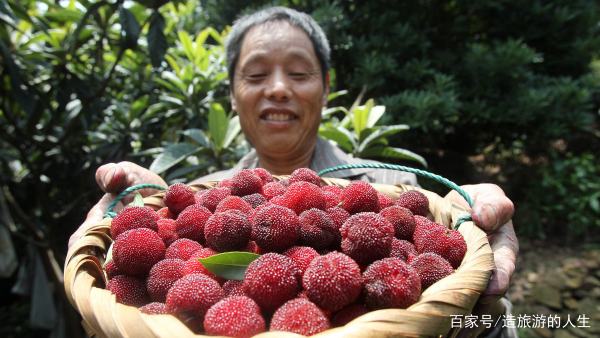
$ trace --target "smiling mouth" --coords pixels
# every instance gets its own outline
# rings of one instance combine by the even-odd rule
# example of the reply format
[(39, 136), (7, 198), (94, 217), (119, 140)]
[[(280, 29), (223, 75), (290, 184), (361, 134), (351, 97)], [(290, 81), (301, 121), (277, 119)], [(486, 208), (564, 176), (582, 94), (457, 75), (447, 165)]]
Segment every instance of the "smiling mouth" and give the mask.
[(273, 113), (268, 113), (261, 115), (260, 119), (267, 121), (272, 122), (270, 121), (277, 122), (285, 122), (295, 120), (298, 118), (295, 115), (287, 113), (279, 113), (271, 112)]

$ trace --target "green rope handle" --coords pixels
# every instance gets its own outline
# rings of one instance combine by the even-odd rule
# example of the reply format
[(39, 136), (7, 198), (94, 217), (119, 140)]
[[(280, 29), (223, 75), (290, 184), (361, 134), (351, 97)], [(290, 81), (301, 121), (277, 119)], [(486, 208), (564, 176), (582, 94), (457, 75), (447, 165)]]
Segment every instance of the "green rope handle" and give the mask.
[(118, 214), (113, 210), (116, 206), (124, 197), (133, 192), (139, 190), (149, 188), (160, 190), (166, 190), (166, 188), (162, 186), (153, 184), (140, 184), (129, 187), (124, 190), (110, 203), (104, 216), (106, 218), (113, 218)]
[[(324, 169), (317, 173), (320, 177), (331, 172), (343, 170), (363, 168), (386, 169), (393, 170), (404, 171), (428, 178), (440, 183), (458, 192), (467, 202), (470, 207), (473, 207), (473, 202), (469, 194), (459, 186), (453, 182), (443, 177), (424, 170), (399, 165), (395, 165), (383, 163), (364, 163), (360, 164), (350, 164), (340, 165)], [(458, 218), (454, 227), (456, 230), (463, 223), (467, 221), (471, 221), (472, 219), (469, 213)]]

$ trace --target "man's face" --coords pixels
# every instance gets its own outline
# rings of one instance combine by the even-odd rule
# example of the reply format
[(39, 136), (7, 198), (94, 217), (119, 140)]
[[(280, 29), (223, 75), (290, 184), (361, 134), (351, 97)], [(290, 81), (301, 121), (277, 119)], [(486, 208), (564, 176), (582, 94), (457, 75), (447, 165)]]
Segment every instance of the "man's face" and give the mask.
[(312, 151), (320, 122), (321, 110), (326, 101), (328, 88), (323, 85), (321, 69), (313, 45), (305, 32), (285, 21), (276, 21), (253, 27), (246, 33), (235, 70), (231, 99), (233, 108), (239, 115), (243, 132), (260, 155), (276, 158), (286, 158)]

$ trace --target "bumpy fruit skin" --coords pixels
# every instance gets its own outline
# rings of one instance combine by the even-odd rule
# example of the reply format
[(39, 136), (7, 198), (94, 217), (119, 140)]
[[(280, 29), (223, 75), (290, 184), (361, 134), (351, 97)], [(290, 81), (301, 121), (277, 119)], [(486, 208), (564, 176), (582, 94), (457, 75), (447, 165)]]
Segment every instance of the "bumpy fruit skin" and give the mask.
[(314, 258), (305, 272), (302, 279), (302, 284), (306, 292), (307, 297), (313, 302), (325, 310), (336, 311), (355, 301), (360, 294), (362, 287), (362, 281), (360, 268), (356, 262), (346, 255), (335, 251), (322, 256)]
[(231, 191), (233, 195), (239, 196), (243, 196), (252, 194), (257, 193), (262, 193), (262, 189), (263, 183), (262, 179), (251, 169), (243, 169), (232, 177), (231, 182)]
[(319, 209), (313, 208), (302, 212), (299, 216), (299, 235), (300, 241), (305, 245), (318, 249), (324, 249), (333, 245), (339, 245), (340, 239), (340, 234), (339, 229), (326, 212)]
[(343, 191), (341, 197), (342, 208), (343, 208), (352, 214), (363, 212), (380, 212), (378, 193), (369, 183), (362, 181), (352, 181)]
[(315, 208), (323, 210), (326, 206), (326, 202), (325, 197), (319, 186), (308, 182), (301, 181), (290, 184), (282, 198), (283, 205), (293, 210), (297, 215), (308, 209)]
[(240, 197), (238, 196), (228, 196), (220, 202), (215, 210), (215, 213), (219, 213), (224, 212), (230, 210), (237, 210), (245, 214), (249, 214), (253, 209), (251, 205)]
[(256, 208), (260, 205), (264, 204), (267, 200), (262, 194), (254, 193), (256, 194), (247, 195), (242, 197), (242, 199), (248, 203), (252, 208)]
[(314, 258), (319, 256), (318, 252), (314, 248), (307, 246), (295, 246), (282, 253), (293, 260), (300, 272), (300, 277), (302, 277), (305, 271), (308, 267)]
[(261, 178), (262, 182), (263, 182), (263, 186), (268, 183), (273, 182), (273, 177), (270, 172), (263, 168), (254, 168), (253, 170), (254, 174)]
[(383, 209), (388, 207), (394, 205), (395, 201), (393, 199), (386, 195), (380, 192), (378, 192), (378, 198), (380, 209), (384, 210)]
[(159, 217), (161, 219), (175, 219), (175, 217), (170, 211), (168, 208), (169, 207), (163, 207), (156, 211), (156, 213)]
[(128, 305), (139, 307), (149, 302), (149, 298), (143, 280), (136, 277), (124, 275), (117, 275), (108, 281), (107, 285), (107, 289), (116, 296), (117, 302)]
[(362, 315), (368, 312), (368, 309), (362, 304), (356, 303), (347, 306), (335, 313), (332, 317), (331, 323), (334, 327), (346, 325), (348, 323)]
[(263, 205), (257, 209), (252, 219), (252, 238), (260, 248), (267, 252), (272, 251), (281, 252), (294, 245), (298, 238), (298, 234), (299, 220), (297, 215), (291, 209), (276, 205)]
[(206, 245), (217, 251), (221, 252), (241, 250), (247, 246), (252, 230), (252, 225), (244, 214), (237, 210), (227, 210), (227, 211), (213, 214), (206, 222), (204, 232)]
[(163, 201), (172, 213), (176, 215), (178, 214), (187, 207), (195, 203), (195, 197), (194, 199), (195, 192), (192, 188), (185, 184), (181, 183), (177, 183), (169, 186), (165, 194)]
[(203, 248), (202, 245), (195, 241), (186, 238), (182, 238), (175, 241), (166, 249), (165, 258), (170, 259), (177, 259), (186, 260), (190, 258), (193, 253)]
[(247, 245), (242, 251), (250, 252), (252, 253), (259, 254), (259, 255), (263, 253), (263, 251), (258, 245), (255, 241), (249, 241)]
[(167, 311), (172, 314), (184, 317), (191, 315), (202, 321), (205, 314), (208, 309), (224, 297), (224, 292), (217, 282), (203, 274), (191, 274), (183, 277), (176, 281), (167, 293), (166, 302)]
[(128, 230), (117, 237), (113, 244), (113, 260), (118, 270), (128, 275), (145, 275), (151, 268), (155, 264), (164, 258), (166, 249), (162, 240), (158, 234), (154, 231), (146, 228), (137, 228), (139, 229)]
[(410, 240), (413, 238), (413, 234), (415, 229), (415, 221), (414, 217), (412, 213), (409, 209), (395, 205), (393, 205), (388, 207), (381, 210), (380, 215), (384, 217), (394, 226), (395, 232), (395, 237), (399, 239)]
[(207, 220), (212, 214), (208, 209), (200, 205), (194, 204), (183, 210), (178, 216), (176, 220), (176, 231), (180, 239), (181, 238), (186, 238), (200, 242), (204, 242), (204, 227)]
[(164, 259), (155, 264), (151, 269), (146, 280), (146, 288), (151, 299), (155, 302), (165, 302), (167, 292), (174, 282), (183, 276), (182, 269), (184, 265), (184, 261), (180, 259)]
[(365, 301), (368, 307), (372, 309), (393, 308), (406, 308), (418, 301), (421, 291), (421, 285), (420, 278), (416, 271), (408, 264), (398, 258), (386, 258), (375, 262), (368, 267), (363, 274)]
[(423, 241), (425, 241), (424, 236), (425, 234), (438, 229), (446, 229), (441, 225), (436, 223), (423, 216), (415, 215), (415, 230), (413, 234), (413, 238), (412, 242), (416, 245), (414, 247), (421, 246)]
[(327, 191), (323, 191), (323, 195), (325, 199), (326, 202), (325, 209), (336, 207), (341, 204), (339, 196), (332, 192)]
[(342, 188), (338, 186), (330, 185), (332, 186), (323, 186), (322, 189), (324, 191), (333, 193), (340, 198), (343, 191), (343, 188)]
[(104, 267), (107, 277), (107, 279), (111, 279), (116, 276), (119, 275), (123, 274), (121, 271), (120, 272), (114, 263), (114, 260), (112, 260), (107, 263), (106, 263)]
[(266, 199), (269, 200), (276, 196), (280, 196), (284, 194), (287, 188), (279, 182), (268, 182), (270, 183), (266, 183), (263, 187), (263, 194)]
[(440, 256), (431, 252), (424, 253), (417, 256), (409, 263), (415, 270), (421, 279), (421, 284), (423, 290), (445, 277), (453, 273), (454, 270), (449, 262)]
[(350, 214), (344, 209), (338, 206), (330, 208), (329, 208), (325, 210), (335, 224), (338, 229), (339, 230), (345, 222), (350, 216)]
[(121, 234), (126, 231), (139, 228), (147, 228), (156, 231), (157, 229), (157, 224), (156, 222), (159, 217), (153, 209), (143, 206), (131, 206), (125, 208), (111, 220), (111, 238), (115, 239)]
[(147, 304), (139, 308), (140, 312), (147, 314), (168, 314), (165, 304), (160, 302), (154, 302)]
[(205, 191), (205, 192), (199, 199), (199, 204), (205, 207), (212, 212), (214, 212), (220, 202), (227, 197), (231, 195), (231, 190), (226, 187), (221, 188), (217, 187), (210, 189)]
[(197, 273), (202, 273), (215, 280), (220, 284), (224, 282), (224, 279), (215, 275), (211, 272), (206, 269), (198, 259), (201, 258), (206, 258), (219, 253), (210, 248), (207, 247), (194, 252), (191, 256), (184, 264), (182, 271), (184, 275), (187, 275)]
[(253, 300), (248, 297), (242, 296), (234, 296), (223, 299), (212, 306), (207, 312), (204, 318), (204, 327), (207, 334), (212, 335), (239, 337), (249, 337), (262, 332), (266, 329), (265, 321), (258, 306)]
[(243, 291), (243, 281), (237, 280), (226, 280), (222, 286), (222, 287), (225, 293), (226, 297), (235, 296), (245, 296), (244, 292)]
[(176, 222), (174, 219), (166, 218), (162, 218), (157, 221), (158, 233), (163, 240), (166, 246), (168, 246), (172, 243), (179, 238), (176, 231)]
[(460, 232), (446, 228), (442, 225), (433, 228), (431, 231), (425, 231), (416, 238), (415, 239), (415, 247), (418, 253), (433, 252), (441, 256), (449, 262), (452, 266), (455, 269), (459, 267), (466, 253), (467, 249), (466, 241)]
[(429, 212), (429, 202), (427, 198), (424, 194), (419, 191), (415, 190), (411, 190), (403, 193), (399, 196), (395, 203), (399, 206), (404, 207), (408, 209), (415, 215), (427, 216)]
[(360, 264), (366, 265), (378, 259), (388, 257), (391, 249), (391, 244), (394, 237), (394, 227), (383, 217), (378, 214), (370, 212), (364, 212), (353, 215), (345, 222), (340, 230), (342, 238), (341, 248), (343, 252)]
[(287, 301), (295, 297), (299, 290), (299, 284), (298, 282), (299, 272), (294, 263), (291, 259), (283, 255), (275, 253), (267, 253), (250, 263), (246, 271), (243, 283), (243, 292), (259, 304), (262, 309), (267, 312), (273, 312), (280, 306)]
[(414, 244), (406, 240), (400, 240), (395, 237), (392, 241), (390, 253), (390, 257), (394, 257), (399, 258), (406, 262), (410, 259), (417, 256), (418, 254), (415, 248)]
[(286, 331), (308, 336), (327, 330), (331, 327), (328, 317), (325, 314), (317, 305), (304, 298), (297, 298), (287, 302), (276, 311), (272, 318), (270, 326), (270, 331)]
[(308, 168), (299, 168), (294, 170), (289, 178), (290, 184), (297, 182), (301, 182), (302, 181), (311, 183), (317, 186), (321, 186), (321, 179), (316, 172)]

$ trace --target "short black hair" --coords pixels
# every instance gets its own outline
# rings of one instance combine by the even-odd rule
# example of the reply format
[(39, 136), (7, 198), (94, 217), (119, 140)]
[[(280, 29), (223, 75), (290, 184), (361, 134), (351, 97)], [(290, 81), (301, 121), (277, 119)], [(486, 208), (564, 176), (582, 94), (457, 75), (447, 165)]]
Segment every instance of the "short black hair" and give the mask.
[(242, 17), (235, 21), (225, 43), (227, 68), (229, 75), (230, 85), (233, 85), (234, 74), (236, 65), (239, 59), (241, 48), (245, 35), (250, 28), (269, 22), (278, 21), (285, 21), (301, 29), (307, 34), (313, 45), (321, 68), (323, 82), (325, 82), (325, 78), (330, 66), (330, 48), (328, 40), (320, 25), (309, 15), (286, 7), (270, 7)]

